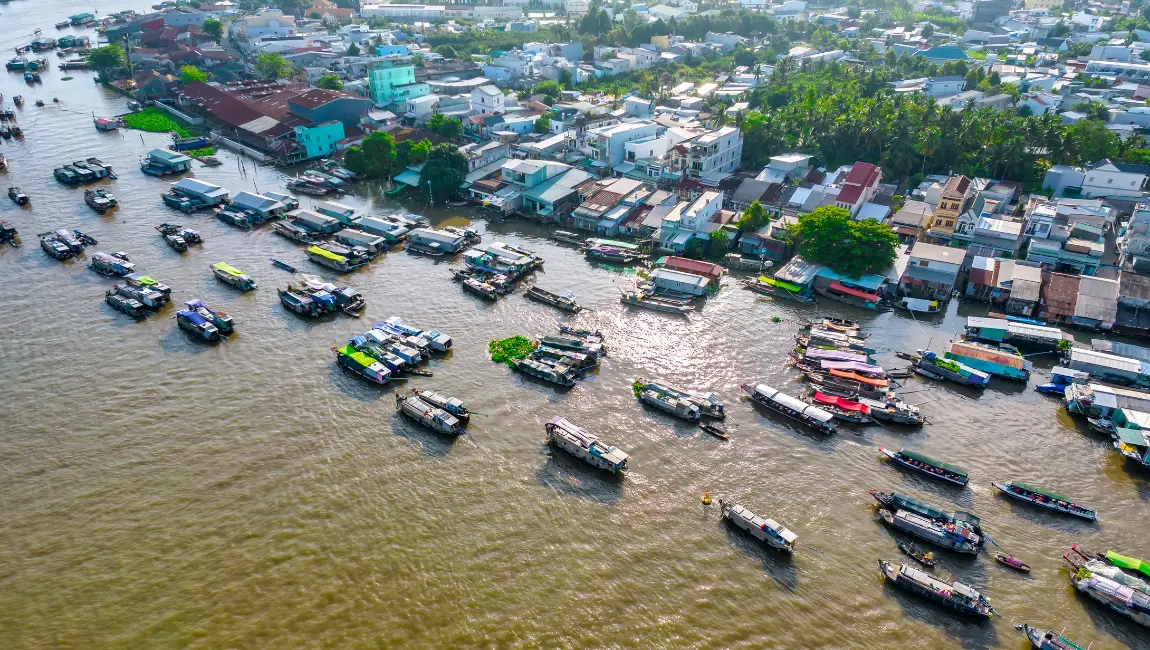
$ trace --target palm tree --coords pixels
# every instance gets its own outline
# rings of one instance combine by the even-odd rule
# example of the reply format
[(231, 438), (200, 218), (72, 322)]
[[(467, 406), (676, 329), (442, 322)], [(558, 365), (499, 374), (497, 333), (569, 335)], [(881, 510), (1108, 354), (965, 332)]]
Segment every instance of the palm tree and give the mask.
[(925, 176), (925, 162), (928, 156), (933, 156), (941, 144), (942, 138), (941, 131), (936, 127), (931, 126), (927, 128), (920, 133), (917, 149), (918, 153), (922, 156), (922, 163), (920, 171), (921, 175)]

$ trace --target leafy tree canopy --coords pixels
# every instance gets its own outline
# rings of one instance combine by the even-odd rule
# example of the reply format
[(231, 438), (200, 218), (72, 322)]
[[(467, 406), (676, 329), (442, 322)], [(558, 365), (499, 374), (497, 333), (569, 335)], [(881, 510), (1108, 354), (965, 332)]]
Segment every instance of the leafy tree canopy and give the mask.
[(806, 215), (801, 216), (794, 232), (799, 242), (799, 253), (807, 260), (825, 265), (837, 272), (853, 277), (884, 271), (894, 262), (898, 241), (897, 236), (888, 226), (869, 219), (854, 221), (847, 210), (832, 206), (823, 206)]
[(124, 53), (118, 44), (113, 43), (106, 46), (100, 47), (92, 51), (88, 56), (88, 62), (91, 68), (98, 71), (103, 71), (125, 66), (125, 58)]
[(221, 42), (224, 31), (224, 24), (218, 19), (212, 18), (205, 19), (202, 27), (203, 31), (207, 34), (217, 43)]
[(293, 72), (293, 66), (283, 56), (276, 53), (268, 52), (262, 52), (257, 55), (255, 63), (256, 70), (267, 79), (276, 79), (288, 76)]
[(343, 90), (344, 85), (341, 79), (336, 74), (327, 74), (318, 80), (315, 85), (320, 88), (336, 91)]
[(457, 192), (460, 185), (464, 182), (468, 169), (467, 159), (457, 146), (449, 143), (442, 143), (434, 147), (428, 152), (426, 161), (421, 174), (421, 186), (426, 188), (430, 193), (433, 202), (444, 202)]
[(206, 82), (208, 78), (206, 73), (202, 72), (194, 66), (190, 65), (184, 65), (180, 67), (180, 78), (183, 83), (200, 82)]
[(391, 135), (382, 131), (375, 131), (370, 134), (358, 145), (350, 147), (345, 154), (344, 162), (348, 169), (365, 178), (390, 178), (397, 169), (397, 148)]
[(442, 137), (450, 139), (454, 139), (462, 136), (463, 128), (461, 120), (438, 113), (431, 116), (428, 125), (429, 130)]
[(756, 200), (745, 210), (742, 216), (737, 222), (737, 226), (740, 232), (756, 232), (769, 223), (769, 217), (760, 202)]

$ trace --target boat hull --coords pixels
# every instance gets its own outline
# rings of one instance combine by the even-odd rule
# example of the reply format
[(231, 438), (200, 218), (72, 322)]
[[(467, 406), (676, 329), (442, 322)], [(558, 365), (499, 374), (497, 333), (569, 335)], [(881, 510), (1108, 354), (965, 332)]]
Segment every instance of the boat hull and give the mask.
[(1075, 510), (1063, 507), (1052, 502), (1044, 502), (1013, 491), (1007, 485), (994, 482), (990, 484), (1004, 494), (1017, 500), (1032, 504), (1052, 511), (1093, 521), (1097, 519), (1097, 515), (1095, 511), (1085, 509), (1079, 510)]

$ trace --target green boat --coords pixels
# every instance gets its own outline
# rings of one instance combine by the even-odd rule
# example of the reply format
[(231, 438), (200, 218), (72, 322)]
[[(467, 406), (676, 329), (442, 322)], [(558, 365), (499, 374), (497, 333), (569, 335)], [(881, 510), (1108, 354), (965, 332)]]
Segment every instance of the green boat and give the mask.
[(1150, 577), (1150, 563), (1134, 558), (1122, 555), (1112, 551), (1106, 551), (1105, 556), (1106, 560), (1112, 564), (1120, 568), (1139, 572)]

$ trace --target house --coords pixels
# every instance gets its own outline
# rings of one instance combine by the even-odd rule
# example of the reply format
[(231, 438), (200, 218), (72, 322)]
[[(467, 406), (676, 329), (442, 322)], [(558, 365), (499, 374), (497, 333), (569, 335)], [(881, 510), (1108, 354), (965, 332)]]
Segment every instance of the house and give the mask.
[(1081, 276), (1076, 274), (1050, 273), (1044, 275), (1044, 281), (1041, 291), (1041, 299), (1038, 316), (1050, 322), (1068, 321), (1073, 318), (1076, 308)]
[(166, 149), (152, 149), (146, 156), (141, 168), (148, 174), (162, 176), (181, 173), (190, 170), (192, 165), (192, 158), (182, 153)]
[(714, 186), (735, 171), (741, 163), (743, 138), (740, 130), (732, 126), (725, 126), (712, 131), (708, 131), (688, 142), (682, 142), (673, 148), (672, 153), (677, 168), (685, 171), (687, 177), (699, 180), (705, 184)]
[(253, 40), (265, 36), (275, 36), (284, 37), (293, 36), (297, 34), (295, 16), (286, 15), (280, 9), (263, 9), (255, 14), (244, 18), (238, 21), (235, 28), (242, 39)]
[(968, 260), (978, 256), (995, 258), (1000, 257), (1013, 258), (1017, 255), (1022, 239), (1021, 233), (1023, 227), (1023, 223), (1003, 219), (993, 218), (985, 215), (978, 217), (967, 251)]
[(409, 100), (430, 94), (430, 87), (427, 83), (416, 82), (414, 66), (409, 62), (401, 62), (393, 60), (379, 62), (370, 69), (367, 76), (369, 92), (373, 102), (378, 106), (382, 107), (394, 104), (405, 105)]
[(1021, 262), (1015, 262), (1013, 266), (1013, 274), (1010, 287), (1010, 295), (1005, 308), (1007, 314), (1030, 318), (1039, 302), (1042, 282), (1042, 270), (1041, 265)]
[(203, 206), (214, 206), (226, 203), (229, 197), (229, 192), (226, 188), (194, 178), (184, 178), (172, 184), (172, 191), (179, 194), (199, 201)]
[(658, 135), (659, 127), (654, 122), (646, 121), (637, 121), (596, 129), (588, 133), (587, 141), (592, 150), (592, 158), (596, 167), (608, 167), (613, 168), (623, 162), (626, 152), (625, 145), (633, 141)]
[(935, 210), (934, 219), (929, 227), (931, 235), (948, 235), (953, 233), (958, 219), (972, 193), (971, 184), (971, 179), (962, 175), (951, 176), (943, 187), (940, 194), (939, 202)]
[(1079, 284), (1079, 289), (1074, 312), (1070, 322), (1080, 325), (1105, 329), (1111, 329), (1117, 317), (1119, 284), (1117, 280), (1091, 276), (1081, 276)]
[(589, 195), (572, 213), (574, 228), (596, 231), (602, 234), (612, 235), (611, 230), (629, 213), (630, 209), (622, 210), (608, 218), (609, 214), (616, 211), (625, 195), (629, 194), (642, 185), (638, 180), (609, 178), (595, 183), (588, 191)]
[(655, 261), (656, 267), (702, 277), (707, 280), (707, 285), (713, 285), (717, 286), (726, 270), (722, 266), (705, 261), (675, 256), (664, 256)]
[(915, 200), (907, 200), (899, 210), (895, 212), (891, 219), (891, 226), (903, 243), (914, 243), (929, 226), (934, 214), (934, 210), (929, 203)]
[(140, 101), (149, 101), (167, 97), (171, 89), (178, 85), (178, 79), (171, 75), (163, 75), (154, 70), (144, 70), (135, 75), (134, 80), (136, 89), (135, 94), (136, 99)]
[(1147, 179), (1150, 175), (1150, 166), (1113, 162), (1105, 159), (1086, 165), (1085, 176), (1081, 186), (1082, 196), (1087, 198), (1102, 197), (1111, 199), (1122, 198), (1141, 198)]
[(664, 216), (659, 232), (660, 248), (677, 252), (685, 252), (689, 240), (693, 237), (707, 239), (711, 233), (723, 225), (719, 216), (723, 203), (723, 193), (715, 191), (706, 191), (680, 210), (673, 211)]
[(506, 104), (505, 97), (502, 91), (493, 85), (485, 85), (471, 90), (471, 96), (472, 114), (502, 114), (506, 112)]
[(1018, 104), (1019, 110), (1027, 109), (1031, 115), (1041, 115), (1051, 112), (1057, 112), (1061, 104), (1062, 98), (1058, 95), (1040, 91), (1038, 92), (1030, 92), (1024, 95)]
[(656, 288), (671, 291), (697, 296), (705, 295), (709, 282), (707, 278), (692, 274), (664, 268), (658, 268), (650, 273), (649, 277)]
[(901, 295), (908, 297), (929, 300), (947, 301), (952, 293), (956, 279), (963, 262), (965, 250), (919, 242), (909, 251), (905, 260), (905, 266), (899, 275), (898, 288)]
[(772, 156), (762, 171), (756, 176), (756, 180), (774, 183), (780, 183), (792, 178), (805, 178), (810, 169), (810, 163), (811, 155), (799, 153), (791, 153)]
[(963, 76), (953, 76), (933, 77), (926, 80), (922, 86), (922, 91), (929, 96), (934, 98), (957, 94), (963, 91), (965, 82)]
[(286, 212), (288, 208), (281, 202), (273, 198), (246, 191), (241, 191), (232, 199), (231, 206), (251, 215), (262, 221)]
[(861, 162), (856, 162), (847, 175), (835, 200), (835, 206), (848, 210), (852, 217), (857, 215), (863, 203), (870, 201), (875, 195), (881, 182), (882, 173), (881, 168), (869, 163)]
[(931, 62), (941, 65), (948, 62), (957, 61), (967, 61), (971, 58), (961, 48), (953, 45), (947, 45), (933, 47), (926, 50), (920, 50), (914, 53), (917, 56), (921, 56)]
[(976, 256), (972, 260), (968, 275), (965, 293), (966, 297), (976, 300), (989, 302), (997, 298), (997, 275), (1000, 261), (988, 257)]

